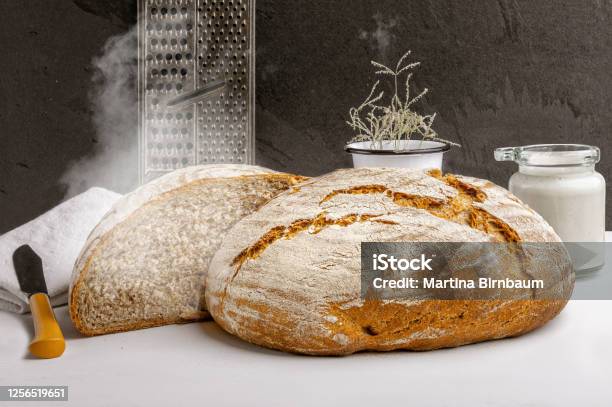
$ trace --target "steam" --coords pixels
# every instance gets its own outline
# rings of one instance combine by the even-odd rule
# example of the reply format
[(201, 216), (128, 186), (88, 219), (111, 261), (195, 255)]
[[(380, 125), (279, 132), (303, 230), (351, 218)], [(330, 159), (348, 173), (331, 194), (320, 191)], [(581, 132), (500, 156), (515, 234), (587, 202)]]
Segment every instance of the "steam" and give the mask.
[(138, 37), (136, 27), (128, 32), (122, 35), (111, 37), (104, 46), (101, 55), (93, 59), (94, 73), (92, 79), (92, 89), (89, 95), (91, 107), (93, 111), (92, 118), (95, 129), (95, 145), (93, 151), (87, 156), (72, 163), (59, 181), (68, 186), (67, 197), (73, 196), (95, 186), (103, 187), (119, 192), (128, 192), (138, 184), (138, 126), (137, 79)]
[(359, 36), (360, 39), (369, 41), (371, 47), (377, 51), (378, 59), (384, 62), (387, 62), (387, 58), (389, 54), (389, 51), (392, 41), (396, 38), (392, 31), (399, 23), (397, 18), (392, 18), (385, 20), (381, 13), (376, 13), (373, 17), (377, 27), (372, 31), (361, 30)]

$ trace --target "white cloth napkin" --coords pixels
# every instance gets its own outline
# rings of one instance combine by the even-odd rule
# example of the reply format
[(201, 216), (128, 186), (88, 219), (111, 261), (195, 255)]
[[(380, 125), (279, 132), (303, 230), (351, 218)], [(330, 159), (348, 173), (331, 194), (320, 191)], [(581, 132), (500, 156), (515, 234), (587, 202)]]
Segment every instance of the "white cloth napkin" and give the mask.
[(73, 267), (76, 259), (90, 232), (121, 195), (102, 188), (92, 188), (87, 191), (66, 201), (35, 219), (15, 229), (0, 236), (0, 309), (24, 314), (29, 311), (28, 297), (20, 289), (13, 265), (12, 256), (16, 248), (27, 243), (41, 257), (49, 296), (53, 306), (67, 303), (67, 293)]

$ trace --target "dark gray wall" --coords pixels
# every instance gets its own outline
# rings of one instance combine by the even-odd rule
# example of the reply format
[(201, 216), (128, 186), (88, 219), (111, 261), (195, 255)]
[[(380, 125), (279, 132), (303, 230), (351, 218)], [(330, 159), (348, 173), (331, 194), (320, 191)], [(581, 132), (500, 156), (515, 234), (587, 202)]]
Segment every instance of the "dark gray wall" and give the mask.
[(63, 199), (66, 189), (58, 180), (72, 161), (88, 154), (97, 144), (88, 97), (93, 70), (91, 62), (109, 37), (127, 30), (136, 14), (131, 3), (122, 1), (56, 0), (2, 0), (0, 11), (0, 47), (3, 56), (0, 60), (0, 233), (6, 232), (51, 208)]
[[(593, 0), (550, 1), (516, 0), (483, 1), (377, 0), (312, 0), (308, 1), (258, 0), (257, 19), (257, 162), (277, 169), (313, 175), (351, 164), (341, 148), (352, 134), (344, 122), (348, 108), (360, 102), (373, 82), (370, 58), (391, 64), (407, 49), (413, 50), (414, 58), (422, 62), (413, 82), (416, 88), (430, 87), (430, 93), (421, 107), (424, 112), (438, 111), (436, 128), (442, 137), (460, 142), (463, 146), (447, 155), (447, 170), (488, 178), (504, 186), (515, 166), (498, 164), (492, 160), (492, 151), (496, 146), (541, 143), (577, 142), (598, 145), (605, 156), (598, 170), (609, 180), (612, 164), (607, 146), (612, 125), (612, 4)], [(125, 31), (134, 20), (134, 1), (56, 0), (4, 0), (0, 38), (5, 57), (0, 62), (0, 233), (20, 224), (56, 204), (65, 194), (58, 180), (70, 161), (89, 154), (96, 146), (87, 97), (91, 74), (91, 60), (109, 36)], [(608, 227), (612, 226), (612, 207), (608, 207)]]

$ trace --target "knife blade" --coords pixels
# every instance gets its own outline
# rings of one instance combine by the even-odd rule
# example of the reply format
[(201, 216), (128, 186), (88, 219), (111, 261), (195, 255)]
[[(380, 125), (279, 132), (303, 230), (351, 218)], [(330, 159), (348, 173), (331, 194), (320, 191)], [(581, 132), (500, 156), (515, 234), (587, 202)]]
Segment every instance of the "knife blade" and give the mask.
[(30, 296), (37, 293), (41, 293), (48, 294), (47, 288), (43, 271), (42, 260), (29, 245), (22, 245), (13, 252), (13, 262), (19, 284), (22, 291)]

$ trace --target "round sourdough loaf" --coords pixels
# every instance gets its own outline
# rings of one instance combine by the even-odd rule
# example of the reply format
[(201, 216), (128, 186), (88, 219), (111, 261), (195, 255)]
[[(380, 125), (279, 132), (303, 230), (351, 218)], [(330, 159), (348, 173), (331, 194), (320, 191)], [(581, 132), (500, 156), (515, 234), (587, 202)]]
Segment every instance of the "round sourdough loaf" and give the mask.
[(91, 233), (75, 265), (70, 291), (70, 315), (77, 329), (84, 334), (93, 335), (203, 319), (208, 316), (205, 308), (203, 285), (209, 262), (229, 228), (237, 221), (258, 208), (274, 196), (300, 181), (301, 177), (279, 173), (261, 167), (245, 165), (209, 165), (191, 167), (175, 171), (151, 182), (122, 197)]
[(364, 350), (387, 351), (397, 349), (428, 350), (523, 334), (553, 318), (563, 308), (573, 289), (573, 278), (567, 254), (563, 249), (552, 253), (550, 258), (533, 255), (522, 260), (522, 270), (499, 270), (498, 275), (521, 273), (553, 282), (554, 297), (545, 297), (543, 292), (534, 291), (527, 299), (451, 300), (363, 299), (360, 294), (360, 242), (559, 242), (558, 236), (543, 219), (507, 191), (488, 181), (432, 171), (363, 168), (340, 170), (305, 182), (273, 199), (258, 211), (244, 218), (233, 227), (212, 260), (207, 280), (206, 301), (213, 318), (227, 331), (253, 343), (280, 350), (307, 354), (342, 355)]

